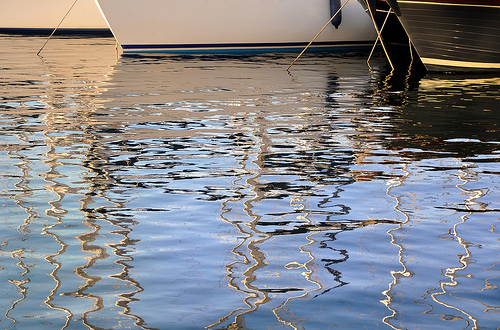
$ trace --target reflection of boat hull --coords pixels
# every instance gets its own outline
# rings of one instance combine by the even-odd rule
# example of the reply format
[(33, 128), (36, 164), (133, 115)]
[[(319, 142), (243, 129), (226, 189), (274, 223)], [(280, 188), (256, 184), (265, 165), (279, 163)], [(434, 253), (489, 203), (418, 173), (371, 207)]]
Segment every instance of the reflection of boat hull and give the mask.
[[(109, 34), (109, 29), (98, 8), (92, 0), (80, 0), (76, 2), (73, 0), (48, 0), (43, 1), (39, 0), (2, 0), (0, 7), (0, 33), (19, 33), (23, 34), (27, 33), (46, 34), (52, 32), (58, 25), (63, 20), (57, 31), (60, 33), (86, 33)], [(67, 16), (65, 16), (70, 8), (71, 8)]]
[(400, 19), (427, 70), (436, 71), (455, 71), (500, 70), (500, 0), (425, 0), (421, 1), (409, 0), (397, 1), (401, 11)]
[[(124, 53), (144, 52), (184, 53), (250, 53), (296, 51), (304, 48), (330, 19), (330, 2), (325, 0), (304, 1), (300, 0), (254, 0), (250, 1), (232, 0), (199, 1), (195, 0), (95, 0), (99, 5)], [(342, 19), (337, 28), (330, 23), (312, 45), (316, 50), (347, 49), (372, 46), (376, 35), (369, 17), (362, 6), (357, 1), (350, 1), (342, 10)]]

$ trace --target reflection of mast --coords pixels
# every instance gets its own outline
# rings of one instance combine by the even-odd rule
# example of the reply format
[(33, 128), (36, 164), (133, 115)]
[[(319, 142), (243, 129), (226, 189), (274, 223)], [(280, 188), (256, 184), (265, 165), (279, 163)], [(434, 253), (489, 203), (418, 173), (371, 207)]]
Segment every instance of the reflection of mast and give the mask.
[[(472, 212), (468, 212), (467, 214), (460, 216), (460, 221), (453, 225), (453, 227), (450, 233), (463, 248), (466, 253), (457, 255), (460, 266), (447, 268), (444, 276), (448, 278), (448, 282), (442, 281), (440, 284), (440, 291), (431, 294), (432, 299), (437, 303), (451, 309), (456, 310), (466, 316), (466, 319), (460, 318), (466, 322), (468, 328), (470, 325), (470, 321), (474, 324), (473, 329), (479, 329), (478, 323), (478, 319), (473, 316), (464, 310), (438, 299), (442, 296), (449, 295), (453, 298), (453, 293), (449, 292), (449, 288), (457, 287), (459, 284), (455, 278), (461, 276), (456, 273), (465, 270), (469, 265), (472, 255), (469, 248), (472, 244), (459, 236), (458, 226), (465, 223)], [(476, 189), (468, 190), (463, 187), (472, 180), (469, 177), (469, 173), (460, 169), (458, 177), (463, 182), (455, 186), (464, 194), (470, 196), (465, 200), (464, 209), (474, 211), (473, 206), (479, 206), (479, 209), (485, 209), (486, 205), (475, 200), (482, 197), (487, 194), (481, 189)], [(491, 308), (495, 309), (495, 307), (485, 305), (478, 301), (474, 301), (484, 306), (486, 309)], [(435, 290), (438, 288), (427, 291), (430, 292)], [(431, 313), (429, 311), (425, 313)], [(447, 315), (441, 315), (444, 317)]]
[[(9, 316), (9, 313), (21, 302), (27, 297), (27, 292), (28, 288), (23, 285), (30, 282), (29, 278), (27, 278), (21, 281), (17, 280), (9, 280), (9, 282), (13, 284), (18, 288), (18, 293), (22, 296), (18, 300), (14, 301), (9, 309), (6, 311), (5, 316), (9, 319), (13, 321), (13, 323), (17, 323), (16, 319)], [(23, 277), (29, 273), (29, 268), (21, 261), (21, 256), (24, 251), (25, 250), (21, 249), (17, 250), (11, 252), (12, 257), (18, 261), (16, 265), (23, 269), (25, 271), (20, 275)]]
[[(49, 202), (52, 208), (46, 211), (47, 215), (57, 219), (57, 223), (49, 227), (54, 230), (56, 227), (64, 225), (64, 216), (69, 214), (68, 210), (62, 208), (63, 202), (67, 194), (72, 194), (76, 195), (80, 194), (80, 189), (78, 185), (74, 187), (62, 182), (57, 178), (66, 178), (66, 175), (60, 173), (58, 168), (65, 165), (63, 160), (65, 159), (70, 163), (68, 155), (64, 152), (60, 153), (56, 151), (66, 143), (71, 144), (75, 142), (70, 138), (66, 137), (64, 141), (57, 137), (53, 137), (50, 130), (45, 132), (46, 143), (49, 149), (45, 156), (49, 159), (44, 162), (49, 165), (49, 169), (44, 176), (45, 181), (52, 183), (45, 188), (55, 193), (59, 198), (55, 201)], [(63, 263), (57, 261), (57, 257), (64, 259), (69, 256), (68, 251), (69, 245), (63, 242), (59, 236), (49, 230), (44, 230), (44, 234), (48, 234), (63, 247), (55, 254), (46, 256), (45, 259), (56, 266), (51, 274), (57, 285), (46, 299), (46, 304), (52, 308), (62, 310), (69, 314), (64, 328), (66, 328), (75, 315), (70, 309), (63, 307), (59, 307), (54, 303), (54, 298), (63, 285), (58, 275), (58, 271), (63, 267)], [(58, 132), (57, 127), (60, 123), (59, 114), (55, 113), (51, 113), (46, 116), (45, 121), (49, 127), (54, 127), (54, 132)], [(88, 282), (93, 280), (78, 270), (83, 267), (81, 266), (74, 269), (75, 274)], [(92, 264), (99, 254), (94, 252), (88, 263)], [(82, 322), (87, 325), (86, 320), (86, 315), (88, 311), (82, 312)], [(83, 242), (82, 238), (88, 234), (82, 234), (77, 237)], [(86, 298), (91, 298), (83, 295), (76, 295), (77, 298), (85, 297)], [(102, 310), (102, 304), (96, 304), (97, 308)], [(71, 294), (65, 293), (59, 295), (67, 296)], [(85, 247), (85, 243), (83, 243), (83, 251), (86, 251)], [(65, 227), (72, 225), (68, 222)]]
[[(16, 205), (20, 207), (27, 214), (27, 218), (23, 219), (23, 222), (17, 227), (17, 231), (22, 235), (22, 238), (19, 237), (6, 239), (0, 246), (14, 244), (18, 242), (23, 242), (22, 247), (9, 252), (12, 258), (17, 260), (16, 266), (20, 267), (23, 272), (19, 274), (22, 280), (9, 279), (8, 281), (16, 286), (18, 294), (22, 296), (13, 302), (10, 307), (5, 313), (6, 317), (15, 323), (19, 322), (14, 317), (10, 316), (11, 312), (21, 303), (28, 298), (28, 290), (29, 288), (27, 284), (31, 282), (30, 275), (30, 268), (34, 266), (23, 261), (25, 254), (33, 253), (34, 251), (27, 249), (25, 243), (31, 231), (29, 227), (33, 222), (39, 216), (33, 206), (25, 206), (27, 198), (33, 196), (33, 189), (30, 185), (31, 169), (32, 171), (30, 158), (23, 156), (18, 150), (9, 152), (8, 155), (16, 159), (20, 159), (20, 163), (12, 165), (20, 170), (19, 181), (14, 184), (15, 188), (21, 192), (10, 197), (14, 200)], [(26, 145), (30, 145), (29, 138), (23, 134), (18, 135), (19, 140), (23, 141)]]
[[(114, 210), (121, 211), (126, 209), (124, 202), (114, 201), (105, 195), (107, 191), (116, 181), (108, 169), (109, 162), (106, 150), (99, 145), (99, 139), (93, 139), (87, 151), (86, 158), (82, 165), (91, 173), (87, 175), (89, 182), (89, 192), (85, 194), (81, 211), (85, 214), (86, 224), (95, 230), (79, 236), (83, 250), (95, 253), (94, 257), (84, 266), (78, 268), (77, 272), (89, 281), (72, 294), (91, 298), (95, 300), (95, 308), (85, 312), (84, 317), (85, 324), (92, 327), (88, 319), (89, 314), (104, 308), (103, 297), (86, 293), (84, 291), (95, 285), (102, 277), (88, 275), (85, 269), (90, 269), (96, 262), (110, 257), (105, 248), (91, 243), (100, 236), (99, 232), (106, 223), (115, 229), (106, 231), (108, 236), (120, 235), (120, 241), (113, 244), (111, 240), (105, 244), (111, 248), (115, 257), (114, 264), (120, 268), (120, 272), (107, 276), (124, 283), (123, 288), (135, 288), (132, 292), (117, 293), (115, 305), (124, 310), (119, 313), (133, 319), (134, 325), (144, 329), (152, 329), (145, 326), (146, 322), (140, 317), (132, 313), (129, 303), (138, 300), (133, 297), (144, 290), (139, 282), (131, 277), (131, 267), (126, 263), (134, 260), (131, 256), (127, 256), (127, 248), (131, 248), (137, 242), (127, 236), (133, 231), (131, 227), (135, 222), (123, 215), (117, 220), (107, 216)], [(92, 204), (96, 202), (97, 197), (105, 200), (109, 206), (99, 206), (92, 208)], [(89, 135), (93, 127), (89, 126)], [(98, 219), (102, 226), (97, 223)]]
[(393, 279), (388, 289), (381, 293), (387, 297), (380, 302), (387, 307), (392, 314), (383, 318), (382, 322), (394, 329), (402, 329), (391, 324), (390, 321), (397, 318), (398, 312), (390, 306), (394, 301), (392, 290), (399, 282), (401, 278), (413, 276), (412, 272), (408, 269), (404, 260), (404, 249), (403, 245), (397, 242), (394, 232), (402, 230), (404, 225), (405, 225), (411, 220), (407, 213), (400, 209), (401, 202), (400, 200), (401, 196), (397, 196), (391, 195), (391, 191), (395, 188), (403, 185), (405, 180), (410, 174), (404, 164), (402, 170), (405, 174), (399, 178), (396, 177), (389, 181), (389, 186), (387, 189), (387, 195), (396, 201), (394, 208), (395, 210), (403, 215), (405, 220), (399, 223), (396, 228), (392, 228), (386, 232), (391, 238), (390, 243), (398, 248), (398, 261), (402, 266), (402, 270), (398, 271), (392, 271), (390, 272)]
[(47, 297), (44, 303), (52, 309), (60, 310), (67, 313), (66, 322), (62, 329), (65, 329), (70, 323), (74, 315), (69, 309), (55, 305), (54, 302), (54, 298), (62, 284), (61, 280), (58, 276), (58, 272), (62, 266), (62, 263), (57, 261), (57, 257), (62, 255), (66, 252), (68, 245), (61, 240), (58, 235), (49, 231), (52, 229), (62, 224), (62, 216), (68, 212), (61, 208), (61, 203), (65, 195), (63, 190), (57, 188), (59, 184), (54, 180), (58, 175), (56, 168), (59, 164), (56, 162), (50, 160), (54, 152), (54, 147), (51, 147), (49, 152), (46, 153), (50, 161), (45, 161), (50, 165), (50, 169), (44, 175), (44, 180), (53, 184), (45, 187), (55, 193), (58, 197), (58, 199), (48, 203), (53, 207), (45, 212), (47, 215), (53, 217), (57, 221), (52, 225), (48, 226), (43, 229), (42, 234), (52, 237), (55, 241), (59, 243), (61, 247), (55, 254), (47, 255), (45, 258), (48, 262), (55, 266), (50, 275), (54, 280), (56, 284)]
[[(35, 214), (28, 208), (22, 205), (24, 201), (23, 196), (30, 191), (28, 184), (29, 161), (17, 153), (15, 152), (9, 152), (9, 155), (15, 153), (17, 158), (21, 160), (21, 163), (13, 166), (20, 168), (21, 172), (20, 181), (13, 185), (23, 193), (21, 193), (12, 197), (14, 199), (16, 204), (28, 214), (28, 218), (24, 220), (22, 225), (18, 226), (17, 231), (22, 234), (24, 227), (28, 225), (35, 216)], [(23, 285), (29, 281), (29, 279), (19, 280), (15, 280), (9, 279), (9, 282), (13, 284), (17, 287), (17, 290), (21, 297), (13, 302), (4, 315), (14, 323), (17, 323), (17, 320), (9, 315), (10, 313), (20, 302), (26, 298), (27, 294), (26, 295), (27, 288)], [(9, 252), (13, 259), (17, 260), (16, 266), (17, 266), (24, 270), (20, 277), (24, 277), (29, 271), (29, 270), (20, 259), (20, 254), (24, 253), (24, 249), (17, 249)], [(0, 246), (8, 245), (12, 238), (7, 240), (4, 240)]]
[[(85, 293), (85, 291), (92, 287), (101, 280), (101, 276), (92, 276), (87, 273), (85, 269), (90, 269), (97, 261), (105, 259), (110, 256), (106, 252), (106, 248), (96, 245), (91, 244), (99, 234), (100, 226), (96, 224), (91, 218), (86, 217), (86, 225), (94, 230), (92, 231), (78, 236), (78, 238), (82, 244), (82, 251), (92, 253), (91, 257), (89, 257), (86, 265), (75, 268), (75, 274), (86, 280), (85, 285), (81, 286), (78, 290), (70, 294), (80, 297), (89, 298), (94, 300), (94, 309), (84, 311), (82, 315), (82, 323), (88, 326), (92, 327), (88, 320), (87, 316), (91, 313), (104, 309), (103, 297), (93, 294)], [(82, 208), (85, 210), (92, 201), (90, 198), (86, 198), (83, 202)]]
[[(23, 247), (12, 252), (12, 256), (18, 261), (17, 266), (21, 267), (24, 271), (19, 275), (25, 280), (15, 280), (11, 279), (8, 281), (18, 286), (18, 291), (22, 296), (20, 299), (16, 300), (6, 312), (6, 316), (15, 323), (18, 321), (8, 315), (23, 301), (30, 298), (28, 292), (29, 287), (25, 285), (32, 281), (29, 277), (30, 271), (35, 265), (21, 260), (29, 257), (24, 254), (30, 255), (33, 254), (44, 254), (38, 250), (41, 246), (31, 249), (28, 246), (30, 242), (29, 238), (33, 235), (42, 235), (51, 236), (62, 247), (54, 254), (44, 255), (44, 259), (55, 266), (49, 274), (55, 282), (55, 286), (47, 297), (44, 302), (50, 308), (64, 312), (67, 315), (64, 329), (69, 323), (73, 314), (67, 309), (53, 305), (53, 296), (61, 285), (61, 281), (57, 275), (62, 263), (56, 262), (55, 257), (64, 253), (67, 245), (58, 238), (59, 237), (49, 231), (60, 224), (62, 215), (67, 213), (60, 208), (60, 202), (65, 195), (49, 188), (59, 196), (56, 200), (48, 203), (53, 207), (49, 210), (45, 210), (46, 215), (57, 220), (52, 224), (44, 224), (39, 234), (35, 226), (40, 225), (36, 220), (40, 220), (43, 216), (41, 213), (37, 213), (35, 205), (26, 206), (23, 204), (28, 204), (27, 197), (34, 198), (34, 193), (40, 190), (30, 186), (30, 178), (34, 178), (32, 182), (36, 182), (37, 176), (29, 171), (35, 172), (39, 165), (30, 161), (30, 157), (23, 156), (19, 151), (15, 152), (10, 152), (8, 156), (21, 160), (21, 163), (13, 165), (21, 170), (20, 181), (14, 185), (20, 193), (11, 197), (19, 207), (29, 215), (18, 228), (18, 232), (24, 236), (20, 241)], [(53, 182), (56, 164), (49, 164), (49, 170), (40, 175), (47, 181)], [(26, 136), (18, 136), (20, 140), (24, 141), (29, 146), (24, 150), (31, 150), (32, 144)], [(37, 274), (31, 274), (36, 280), (33, 282), (38, 282)], [(44, 163), (50, 163), (49, 160)], [(10, 243), (4, 242), (5, 245)]]
[[(262, 191), (257, 188), (257, 180), (261, 175), (259, 171), (255, 174), (250, 170), (245, 167), (248, 160), (248, 156), (245, 152), (241, 158), (240, 164), (243, 171), (252, 177), (245, 180), (245, 185), (235, 190), (239, 197), (226, 200), (222, 204), (222, 210), (221, 217), (224, 221), (235, 225), (238, 230), (238, 232), (245, 235), (241, 242), (230, 251), (238, 258), (244, 259), (241, 261), (234, 261), (226, 266), (228, 273), (229, 282), (228, 285), (244, 295), (243, 301), (248, 308), (237, 308), (224, 317), (220, 318), (217, 322), (206, 327), (211, 328), (217, 326), (224, 322), (230, 317), (235, 315), (235, 320), (230, 327), (235, 327), (239, 328), (243, 326), (243, 316), (256, 310), (262, 304), (269, 302), (269, 293), (260, 289), (252, 284), (256, 280), (255, 272), (259, 269), (265, 267), (265, 256), (260, 250), (258, 245), (272, 238), (272, 235), (267, 234), (260, 231), (255, 227), (261, 217), (253, 212), (253, 203), (257, 202), (263, 199), (264, 195)], [(231, 207), (228, 206), (229, 202), (236, 202), (245, 200), (245, 195), (240, 192), (246, 186), (251, 187), (255, 197), (244, 201), (244, 212), (252, 220), (242, 224), (243, 221), (231, 221), (226, 218), (225, 214), (231, 211)], [(238, 264), (248, 268), (242, 272), (243, 279), (239, 280), (242, 286), (238, 283), (238, 277), (234, 270)], [(262, 169), (262, 160), (258, 159), (252, 162)], [(243, 252), (245, 248), (250, 252), (250, 258)], [(234, 179), (233, 185), (238, 186), (239, 179)], [(261, 144), (261, 153), (264, 145)], [(247, 226), (250, 230), (246, 229)]]
[[(308, 242), (299, 247), (299, 251), (308, 255), (309, 259), (305, 263), (300, 263), (295, 261), (289, 263), (284, 266), (287, 269), (298, 269), (302, 268), (305, 270), (302, 273), (306, 280), (317, 286), (305, 291), (302, 295), (288, 298), (284, 301), (276, 308), (272, 309), (278, 321), (295, 329), (302, 328), (300, 325), (301, 319), (291, 315), (292, 311), (286, 308), (287, 305), (291, 300), (303, 298), (316, 291), (324, 291), (324, 285), (319, 281), (313, 278), (315, 273), (314, 266), (318, 266), (315, 264), (316, 258), (312, 251), (307, 251), (306, 247), (318, 242), (312, 238), (319, 233), (317, 232), (313, 232), (305, 237)], [(339, 274), (332, 274), (335, 276), (335, 280), (341, 283), (334, 287), (335, 288), (343, 285), (346, 283), (342, 281), (341, 282)], [(288, 313), (287, 317), (288, 319), (292, 318), (294, 322), (288, 321), (281, 315)], [(304, 219), (307, 219), (307, 223), (311, 225), (311, 222), (308, 215), (304, 215)], [(295, 198), (294, 202), (298, 203), (303, 200), (300, 198)], [(305, 209), (304, 203), (301, 207)], [(332, 290), (331, 288), (326, 291)], [(325, 265), (329, 269), (329, 268)]]
[[(444, 279), (439, 281), (439, 286), (423, 290), (423, 294), (418, 298), (413, 300), (413, 304), (424, 305), (428, 308), (423, 314), (438, 316), (441, 321), (461, 321), (466, 323), (465, 328), (480, 329), (482, 318), (474, 314), (474, 308), (469, 307), (475, 304), (486, 313), (495, 313), (499, 308), (477, 298), (479, 293), (492, 289), (497, 289), (493, 280), (489, 278), (484, 280), (484, 284), (477, 290), (473, 290), (464, 282), (475, 277), (477, 270), (472, 267), (481, 260), (475, 260), (471, 247), (479, 247), (463, 238), (466, 232), (463, 227), (471, 215), (475, 212), (488, 212), (487, 204), (480, 201), (489, 191), (480, 187), (467, 190), (464, 186), (471, 182), (476, 181), (475, 173), (467, 171), (472, 165), (458, 165), (459, 170), (458, 177), (461, 182), (455, 186), (460, 190), (460, 195), (467, 195), (463, 203), (438, 208), (463, 212), (459, 221), (453, 224), (448, 230), (447, 236), (451, 237), (451, 242), (457, 243), (464, 253), (457, 253), (458, 265), (450, 267), (441, 268), (441, 274)], [(387, 195), (396, 199), (395, 209), (405, 215), (406, 220), (396, 228), (388, 231), (392, 244), (398, 247), (398, 260), (402, 267), (401, 271), (390, 271), (393, 278), (388, 289), (382, 292), (387, 298), (381, 302), (390, 310), (391, 315), (384, 317), (382, 321), (389, 326), (395, 329), (406, 329), (403, 324), (394, 325), (399, 319), (398, 311), (394, 308), (395, 288), (404, 277), (412, 277), (415, 273), (406, 266), (411, 257), (401, 242), (396, 241), (398, 233), (402, 231), (404, 227), (409, 221), (410, 215), (400, 209), (402, 196), (396, 196), (390, 191), (402, 185), (409, 176), (408, 170), (404, 168), (405, 175), (396, 181), (396, 179), (392, 180)], [(489, 268), (482, 266), (483, 272)], [(461, 235), (460, 231), (461, 225), (463, 229)], [(416, 199), (409, 202), (416, 202)], [(417, 275), (423, 275), (416, 272)]]

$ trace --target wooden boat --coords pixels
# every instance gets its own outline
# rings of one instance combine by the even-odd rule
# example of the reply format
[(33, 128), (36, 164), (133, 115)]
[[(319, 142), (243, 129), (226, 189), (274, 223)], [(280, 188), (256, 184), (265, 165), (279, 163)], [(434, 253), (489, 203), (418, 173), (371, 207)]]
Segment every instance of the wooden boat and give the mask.
[(500, 70), (500, 0), (387, 0), (392, 9), (398, 16), (401, 22), (425, 67), (430, 71), (479, 71)]
[(61, 23), (57, 30), (58, 34), (110, 34), (109, 28), (97, 6), (93, 0), (49, 0), (1, 0), (0, 9), (0, 33), (31, 34), (49, 34)]
[[(249, 1), (237, 0), (212, 0), (208, 1), (190, 0), (96, 0), (115, 37), (125, 53), (155, 53), (159, 52), (182, 54), (222, 54), (300, 51), (308, 44), (329, 20), (333, 16), (332, 12), (341, 5), (340, 0), (286, 0), (253, 0)], [(376, 36), (375, 30), (369, 16), (360, 2), (351, 0), (342, 8), (341, 13), (319, 36), (310, 48), (316, 50), (338, 50), (355, 49), (372, 46)]]

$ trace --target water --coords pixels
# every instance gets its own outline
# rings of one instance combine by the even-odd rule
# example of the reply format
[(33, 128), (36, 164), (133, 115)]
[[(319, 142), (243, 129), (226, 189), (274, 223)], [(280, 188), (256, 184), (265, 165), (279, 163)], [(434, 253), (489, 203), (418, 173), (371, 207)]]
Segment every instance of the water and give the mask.
[(328, 329), (332, 328), (429, 329), (498, 329), (500, 325), (500, 259), (499, 254), (500, 174), (500, 77), (491, 76), (432, 75), (407, 83), (387, 74), (384, 58), (373, 58), (371, 71), (366, 63), (367, 53), (302, 57), (288, 73), (284, 70), (296, 55), (237, 57), (119, 56), (112, 38), (60, 38), (51, 40), (39, 57), (35, 56), (45, 38), (0, 36), (0, 167), (0, 329)]

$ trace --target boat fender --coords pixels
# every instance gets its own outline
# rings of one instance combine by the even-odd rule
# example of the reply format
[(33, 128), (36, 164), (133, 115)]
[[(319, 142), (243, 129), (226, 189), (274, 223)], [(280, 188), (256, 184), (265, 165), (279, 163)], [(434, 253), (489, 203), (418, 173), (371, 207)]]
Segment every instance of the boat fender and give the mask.
[[(333, 17), (341, 7), (342, 5), (341, 0), (330, 0), (330, 17)], [(332, 23), (335, 27), (337, 30), (342, 20), (342, 14), (343, 13), (339, 12), (336, 17), (332, 20)]]

